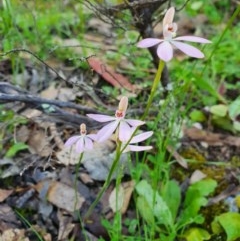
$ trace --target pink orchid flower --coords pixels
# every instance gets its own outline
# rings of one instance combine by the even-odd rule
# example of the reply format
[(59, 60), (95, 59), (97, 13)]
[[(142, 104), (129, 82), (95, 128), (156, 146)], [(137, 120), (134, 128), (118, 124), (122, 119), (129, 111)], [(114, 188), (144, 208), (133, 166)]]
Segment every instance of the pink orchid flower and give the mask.
[[(124, 152), (127, 152), (132, 151), (136, 152), (148, 150), (152, 149), (152, 146), (143, 146), (133, 145), (131, 144), (135, 144), (143, 141), (147, 139), (153, 135), (153, 132), (151, 131), (147, 131), (149, 132), (144, 132), (133, 137), (129, 143), (126, 148), (125, 147), (124, 149), (126, 143), (123, 142), (122, 144), (122, 148), (124, 148), (123, 153)], [(134, 127), (132, 133), (133, 133), (135, 129)]]
[(192, 36), (186, 36), (176, 37), (175, 39), (177, 28), (177, 24), (173, 22), (175, 11), (174, 7), (171, 7), (166, 13), (163, 20), (163, 39), (153, 38), (148, 38), (144, 39), (139, 42), (138, 42), (137, 46), (141, 48), (148, 48), (153, 46), (158, 45), (157, 52), (157, 56), (158, 54), (159, 58), (166, 62), (170, 61), (173, 57), (173, 49), (176, 48), (180, 50), (187, 55), (191, 57), (198, 58), (202, 58), (205, 56), (204, 55), (201, 51), (194, 47), (188, 44), (181, 42), (182, 41), (186, 41), (198, 43), (210, 43), (212, 42), (208, 40), (200, 37)]
[(111, 116), (98, 114), (87, 114), (87, 116), (99, 122), (110, 122), (101, 129), (99, 131), (97, 134), (97, 141), (101, 142), (107, 140), (117, 129), (118, 136), (116, 137), (120, 139), (119, 140), (123, 142), (124, 140), (126, 143), (128, 139), (129, 141), (129, 133), (132, 133), (132, 127), (136, 127), (144, 124), (145, 122), (139, 120), (129, 119), (125, 119), (125, 116), (128, 104), (128, 98), (126, 97), (122, 97), (119, 103), (119, 107), (117, 111), (115, 112), (115, 116)]
[(81, 124), (80, 127), (80, 135), (74, 136), (69, 138), (64, 145), (65, 147), (69, 147), (73, 145), (75, 145), (75, 149), (77, 153), (81, 153), (85, 151), (93, 149), (93, 141), (97, 140), (96, 139), (96, 134), (88, 134), (87, 136), (86, 126), (85, 124)]

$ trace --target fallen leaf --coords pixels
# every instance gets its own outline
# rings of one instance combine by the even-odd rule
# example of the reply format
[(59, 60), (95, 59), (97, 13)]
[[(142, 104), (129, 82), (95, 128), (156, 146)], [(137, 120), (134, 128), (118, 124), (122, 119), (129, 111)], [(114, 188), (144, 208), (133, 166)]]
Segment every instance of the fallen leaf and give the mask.
[(121, 212), (123, 215), (126, 211), (128, 207), (131, 196), (134, 189), (135, 183), (134, 181), (130, 181), (128, 182), (127, 182), (120, 184), (118, 188), (114, 188), (109, 197), (109, 205), (113, 212), (121, 211)]
[(197, 128), (192, 127), (194, 128), (184, 128), (184, 135), (192, 140), (197, 141), (202, 141), (207, 143), (212, 146), (221, 146), (225, 144), (228, 145), (233, 146), (240, 147), (240, 137), (230, 136), (232, 135), (219, 134), (206, 131), (197, 129)]
[(12, 194), (13, 190), (0, 189), (0, 202), (2, 202)]
[(85, 200), (79, 193), (78, 191), (67, 185), (60, 182), (54, 181), (42, 181), (44, 182), (39, 182), (35, 187), (35, 188), (41, 196), (41, 193), (46, 193), (46, 197), (48, 201), (56, 206), (69, 212), (73, 212), (80, 209), (82, 205)]
[(167, 149), (175, 159), (177, 162), (179, 164), (186, 169), (188, 168), (188, 166), (186, 161), (178, 152), (173, 149), (173, 147), (169, 146), (167, 146)]
[(111, 67), (106, 65), (105, 63), (98, 59), (94, 57), (90, 57), (92, 58), (88, 58), (87, 60), (91, 68), (95, 71), (100, 75), (101, 75), (103, 79), (104, 79), (115, 87), (122, 88), (124, 88), (130, 91), (134, 91), (135, 89), (134, 85), (131, 84), (127, 78), (122, 75), (115, 72)]
[(122, 208), (124, 200), (124, 191), (122, 185), (120, 184), (117, 188), (115, 187), (111, 193), (109, 197), (109, 205), (110, 207), (113, 211), (114, 212), (120, 211)]
[(5, 230), (1, 235), (1, 241), (28, 241), (30, 240), (26, 237), (25, 236), (25, 230), (21, 229), (7, 229), (9, 230)]
[(207, 176), (207, 175), (202, 172), (199, 170), (195, 170), (191, 176), (190, 179), (190, 184), (192, 184), (201, 180)]
[(61, 210), (58, 210), (57, 215), (59, 222), (58, 239), (58, 241), (64, 240), (68, 240), (67, 239), (69, 235), (72, 231), (75, 225), (72, 222), (72, 217), (64, 215), (63, 214)]
[[(20, 221), (18, 220), (15, 213), (11, 207), (6, 204), (0, 204), (0, 233), (4, 231), (4, 230), (17, 228), (18, 227), (21, 225)], [(1, 234), (0, 236), (1, 238)]]
[(45, 157), (50, 156), (52, 152), (52, 148), (46, 135), (46, 131), (42, 129), (38, 129), (40, 130), (34, 130), (32, 131), (29, 139), (27, 144), (29, 145), (29, 150), (32, 152), (30, 153), (41, 155), (39, 156)]
[(43, 90), (40, 94), (41, 97), (44, 98), (53, 100), (56, 99), (57, 95), (58, 97), (58, 90), (55, 85), (55, 83), (54, 83), (50, 85), (47, 89)]

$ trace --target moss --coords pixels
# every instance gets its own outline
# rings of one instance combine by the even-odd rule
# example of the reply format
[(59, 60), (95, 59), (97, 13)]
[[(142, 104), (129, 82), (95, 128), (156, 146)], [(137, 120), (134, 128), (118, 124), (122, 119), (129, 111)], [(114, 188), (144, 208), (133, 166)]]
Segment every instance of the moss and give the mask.
[(184, 150), (181, 152), (180, 153), (181, 156), (187, 159), (193, 160), (194, 162), (189, 163), (189, 169), (194, 168), (194, 169), (200, 166), (205, 163), (206, 163), (207, 160), (206, 159), (202, 153), (201, 153), (196, 149), (192, 147), (188, 147), (190, 148)]
[(232, 158), (230, 160), (231, 166), (235, 168), (236, 168), (240, 167), (240, 156), (232, 156)]

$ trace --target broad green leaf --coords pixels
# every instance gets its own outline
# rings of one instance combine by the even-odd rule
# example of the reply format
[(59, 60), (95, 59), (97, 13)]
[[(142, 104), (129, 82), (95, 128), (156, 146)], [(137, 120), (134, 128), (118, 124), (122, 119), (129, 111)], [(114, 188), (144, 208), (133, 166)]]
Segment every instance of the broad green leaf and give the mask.
[(163, 191), (162, 192), (162, 196), (165, 202), (167, 203), (172, 215), (173, 219), (173, 221), (176, 217), (181, 200), (181, 191), (179, 186), (177, 182), (173, 180), (170, 180), (165, 186)]
[(221, 104), (217, 105), (214, 105), (210, 107), (210, 112), (215, 115), (221, 117), (223, 117), (227, 115), (228, 107), (228, 106)]
[(228, 213), (224, 213), (216, 217), (215, 218), (211, 225), (213, 232), (218, 234), (219, 233), (221, 232), (221, 227), (223, 228), (227, 235), (227, 241), (233, 241), (238, 240), (239, 237), (240, 239), (240, 215), (239, 213), (227, 212)]
[(236, 100), (232, 102), (229, 106), (229, 115), (232, 120), (234, 120), (239, 114), (240, 116), (240, 98), (237, 98)]
[(6, 154), (6, 157), (11, 157), (15, 156), (17, 152), (28, 149), (28, 145), (24, 144), (26, 143), (19, 142), (17, 143), (16, 143), (12, 146), (10, 147)]
[(209, 233), (205, 230), (201, 228), (190, 228), (190, 229), (186, 231), (183, 235), (184, 239), (185, 237), (187, 241), (198, 241), (209, 240), (211, 237)]
[(201, 207), (206, 205), (208, 201), (205, 197), (215, 190), (213, 189), (217, 186), (217, 182), (215, 180), (209, 179), (204, 179), (197, 182), (196, 182), (189, 187), (186, 193), (186, 197), (185, 197), (183, 210), (180, 215), (178, 221), (178, 226), (181, 226), (186, 224), (195, 223), (202, 223), (204, 220), (203, 216), (198, 214), (199, 211)]
[(137, 208), (143, 219), (149, 224), (154, 224), (154, 216), (153, 211), (150, 207), (147, 201), (146, 201), (145, 197), (141, 196), (140, 195), (137, 199)]
[(196, 78), (198, 79), (192, 82), (199, 88), (210, 93), (213, 96), (218, 98), (219, 96), (218, 92), (217, 91), (209, 82), (204, 79), (200, 78)]
[(195, 1), (197, 2), (193, 2), (190, 6), (192, 7), (190, 8), (196, 11), (200, 11), (200, 9), (204, 3), (202, 2), (204, 1)]
[(234, 121), (233, 124), (233, 126), (236, 131), (240, 131), (240, 122), (236, 121)]
[(212, 123), (217, 126), (225, 130), (227, 130), (233, 132), (234, 132), (234, 130), (232, 122), (229, 118), (216, 116), (213, 116), (212, 119)]
[(167, 226), (172, 226), (173, 221), (171, 212), (168, 206), (161, 196), (155, 191), (153, 191), (152, 187), (148, 184), (146, 180), (141, 180), (136, 186), (136, 190), (139, 195), (145, 197), (146, 200), (150, 208), (152, 208), (152, 211), (155, 217), (157, 218), (158, 222), (158, 223), (163, 224)]
[(206, 119), (206, 117), (202, 111), (198, 110), (193, 110), (190, 114), (190, 116), (191, 120), (199, 122), (204, 122)]
[(186, 196), (184, 202), (184, 206), (186, 206), (193, 202), (195, 198), (203, 197), (208, 195), (212, 192), (213, 192), (217, 185), (217, 183), (215, 180), (211, 179), (203, 179), (197, 182), (196, 182), (189, 187), (186, 193)]

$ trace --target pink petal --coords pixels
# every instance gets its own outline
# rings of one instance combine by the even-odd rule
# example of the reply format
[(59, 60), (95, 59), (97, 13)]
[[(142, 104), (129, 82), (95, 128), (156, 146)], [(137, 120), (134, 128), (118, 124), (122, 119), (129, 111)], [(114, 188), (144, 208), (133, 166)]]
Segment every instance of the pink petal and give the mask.
[(204, 38), (193, 36), (182, 36), (180, 37), (175, 38), (172, 40), (183, 41), (181, 40), (186, 41), (187, 41), (199, 43), (210, 43), (212, 42)]
[(161, 59), (166, 62), (170, 61), (172, 59), (173, 55), (173, 49), (171, 45), (168, 41), (164, 41), (163, 43), (158, 46), (157, 53), (160, 59)]
[(163, 41), (165, 40), (154, 38), (147, 38), (145, 39), (144, 39), (140, 41), (137, 43), (137, 47), (144, 48), (148, 48), (158, 44)]
[(93, 119), (99, 122), (106, 122), (115, 120), (116, 118), (112, 116), (97, 114), (87, 114), (88, 117)]
[(125, 120), (130, 126), (135, 127), (145, 124), (145, 122), (143, 121), (131, 119), (125, 119)]
[(108, 124), (101, 129), (99, 131), (97, 134), (97, 140), (98, 142), (102, 142), (106, 140), (113, 134), (117, 127), (119, 123), (120, 122), (116, 120)]
[(77, 143), (77, 140), (81, 138), (80, 134), (79, 136), (74, 136), (69, 138), (64, 145), (65, 146), (67, 147), (72, 146), (76, 141)]
[(130, 142), (132, 144), (137, 143), (143, 141), (147, 139), (154, 134), (153, 133), (152, 131), (148, 131), (150, 132), (145, 132), (138, 135), (134, 136)]
[(88, 134), (87, 137), (88, 137), (94, 141), (97, 139), (97, 135), (95, 134)]
[(140, 146), (132, 145), (128, 145), (126, 149), (131, 151), (138, 152), (139, 151), (143, 151), (152, 149), (152, 146)]
[(92, 139), (91, 139), (87, 136), (86, 135), (84, 141), (85, 139), (85, 149), (89, 150), (93, 149), (93, 144)]
[(163, 19), (163, 26), (168, 25), (166, 24), (171, 24), (173, 21), (174, 16), (175, 12), (175, 11), (174, 7), (172, 7), (168, 9)]
[(124, 121), (123, 120), (120, 122), (119, 129), (119, 137), (120, 141), (125, 142), (127, 142), (130, 138), (132, 134), (132, 130), (130, 126)]
[(194, 47), (188, 44), (176, 41), (171, 41), (171, 43), (184, 53), (189, 56), (197, 58), (203, 58), (204, 56), (204, 55), (201, 51)]
[(84, 138), (82, 137), (77, 141), (76, 146), (76, 150), (78, 153), (82, 153), (84, 150)]

